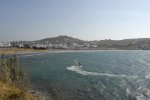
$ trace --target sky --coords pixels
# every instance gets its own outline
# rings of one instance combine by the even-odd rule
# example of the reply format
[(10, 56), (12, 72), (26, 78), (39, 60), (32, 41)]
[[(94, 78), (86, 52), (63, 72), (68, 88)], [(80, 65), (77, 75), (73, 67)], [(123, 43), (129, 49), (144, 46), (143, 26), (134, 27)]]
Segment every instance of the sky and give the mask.
[(85, 40), (99, 40), (108, 39), (117, 40), (133, 38), (150, 38), (150, 0), (0, 0), (0, 41), (26, 40), (37, 40), (45, 38), (53, 37), (61, 35), (66, 35), (74, 37)]

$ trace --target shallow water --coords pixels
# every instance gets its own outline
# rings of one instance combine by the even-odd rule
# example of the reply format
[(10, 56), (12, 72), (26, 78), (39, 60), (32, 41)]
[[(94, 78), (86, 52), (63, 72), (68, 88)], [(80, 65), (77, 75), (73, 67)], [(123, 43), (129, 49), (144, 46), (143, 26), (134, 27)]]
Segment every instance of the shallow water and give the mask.
[[(56, 100), (137, 100), (150, 100), (150, 51), (96, 51), (94, 52), (77, 52), (53, 53), (37, 55), (36, 54), (32, 55), (24, 55), (20, 56), (21, 60), (22, 66), (29, 74), (33, 87), (41, 91), (46, 94), (50, 94)], [(83, 65), (79, 69), (78, 66), (74, 66), (74, 60), (76, 59)]]

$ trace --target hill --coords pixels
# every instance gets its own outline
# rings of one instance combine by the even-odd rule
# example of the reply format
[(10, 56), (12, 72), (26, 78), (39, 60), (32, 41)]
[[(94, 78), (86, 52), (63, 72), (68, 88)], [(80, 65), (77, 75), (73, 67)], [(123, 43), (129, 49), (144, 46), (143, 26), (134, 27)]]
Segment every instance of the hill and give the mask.
[(16, 47), (31, 48), (38, 48), (45, 49), (49, 48), (62, 49), (90, 49), (107, 50), (150, 50), (150, 38), (146, 38), (132, 39), (116, 40), (106, 39), (108, 40), (100, 40), (90, 41), (80, 40), (80, 39), (67, 36), (59, 36), (57, 37), (47, 38), (35, 41), (21, 41), (11, 42), (12, 47)]
[(84, 43), (85, 41), (75, 38), (67, 36), (65, 36), (61, 35), (61, 36), (49, 38), (46, 38), (38, 41), (45, 42), (47, 42), (45, 41), (52, 43), (56, 43), (54, 44), (59, 43)]

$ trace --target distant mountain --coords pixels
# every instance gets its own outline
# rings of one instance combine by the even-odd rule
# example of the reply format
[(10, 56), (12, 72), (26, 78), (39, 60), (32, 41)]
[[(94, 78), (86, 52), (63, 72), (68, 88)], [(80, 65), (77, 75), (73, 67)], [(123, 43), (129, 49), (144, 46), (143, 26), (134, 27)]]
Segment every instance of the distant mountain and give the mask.
[(57, 36), (59, 37), (48, 38), (37, 41), (44, 44), (48, 43), (57, 44), (68, 44), (66, 45), (71, 46), (76, 43), (78, 45), (82, 45), (83, 47), (80, 46), (80, 48), (85, 49), (83, 48), (88, 48), (88, 47), (90, 48), (94, 45), (98, 45), (96, 46), (98, 47), (94, 46), (94, 47), (96, 47), (96, 48), (93, 49), (98, 49), (111, 50), (109, 49), (113, 50), (111, 49), (116, 50), (116, 49), (119, 50), (117, 49), (130, 50), (150, 50), (150, 38), (144, 38), (132, 39), (116, 40), (109, 40), (111, 39), (104, 40), (88, 41), (86, 41), (75, 38), (67, 36)]
[(131, 39), (117, 40), (104, 40), (98, 41), (97, 45), (98, 45), (99, 48), (104, 49), (118, 49), (133, 50), (150, 50), (150, 38), (140, 38), (138, 39)]
[(84, 41), (76, 38), (68, 37), (70, 36), (65, 36), (61, 35), (61, 36), (49, 38), (41, 39), (43, 40), (37, 40), (41, 42), (47, 42), (56, 44), (54, 43), (63, 43), (61, 44), (66, 43), (82, 43), (86, 41)]
[(102, 40), (88, 41), (80, 40), (80, 39), (67, 36), (57, 36), (59, 37), (46, 38), (41, 40), (35, 41), (19, 41), (11, 42), (11, 45), (14, 47), (26, 47), (30, 48), (35, 47), (54, 48), (59, 48), (76, 49), (92, 49), (109, 50), (150, 50), (150, 38), (144, 38), (132, 39), (116, 40), (106, 39), (108, 40)]

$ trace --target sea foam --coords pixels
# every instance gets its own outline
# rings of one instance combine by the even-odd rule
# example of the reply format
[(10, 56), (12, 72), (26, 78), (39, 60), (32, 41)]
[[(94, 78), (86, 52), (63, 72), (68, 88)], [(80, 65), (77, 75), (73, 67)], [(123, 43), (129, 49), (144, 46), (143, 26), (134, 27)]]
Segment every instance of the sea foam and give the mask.
[(67, 67), (68, 70), (73, 71), (82, 75), (88, 76), (86, 75), (97, 76), (105, 76), (110, 77), (123, 78), (137, 78), (137, 76), (132, 76), (124, 75), (120, 75), (105, 73), (91, 72), (82, 70), (82, 68), (81, 70), (82, 66), (70, 66), (72, 67)]

